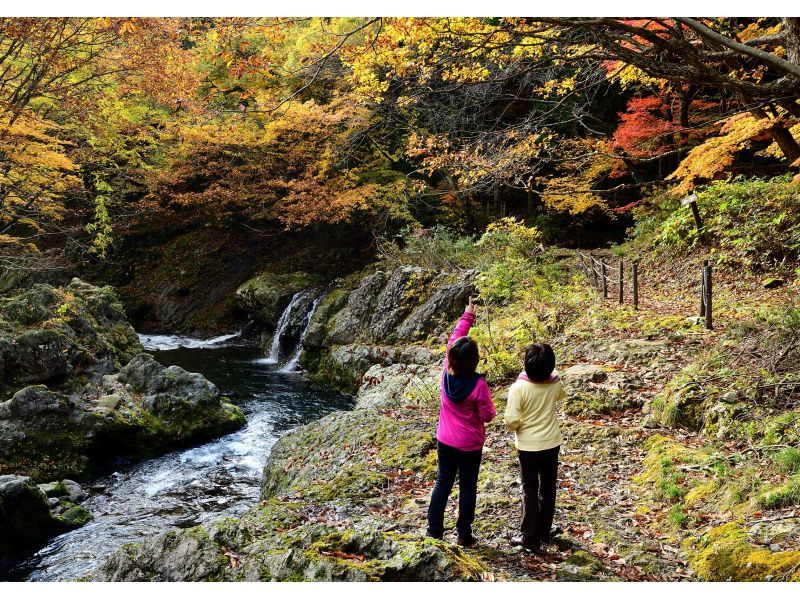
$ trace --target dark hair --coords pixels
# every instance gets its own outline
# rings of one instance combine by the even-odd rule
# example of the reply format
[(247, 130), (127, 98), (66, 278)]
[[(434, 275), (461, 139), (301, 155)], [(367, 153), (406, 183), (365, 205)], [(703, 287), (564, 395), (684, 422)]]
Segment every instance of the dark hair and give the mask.
[(553, 350), (549, 344), (531, 344), (526, 349), (525, 354), (524, 367), (526, 375), (533, 381), (546, 381), (552, 373), (555, 367), (555, 356)]
[(467, 376), (473, 374), (476, 370), (479, 360), (479, 352), (477, 344), (473, 339), (468, 336), (464, 336), (457, 339), (448, 349), (448, 360), (449, 366), (456, 376)]

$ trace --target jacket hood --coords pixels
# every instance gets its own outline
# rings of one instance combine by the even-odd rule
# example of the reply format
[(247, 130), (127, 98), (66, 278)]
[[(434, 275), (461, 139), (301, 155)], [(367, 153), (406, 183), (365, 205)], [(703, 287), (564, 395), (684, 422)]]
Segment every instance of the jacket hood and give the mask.
[(535, 381), (530, 379), (524, 371), (518, 375), (518, 380), (521, 380), (534, 383), (552, 383), (557, 382), (561, 380), (559, 375), (554, 372), (547, 380), (543, 381)]
[(443, 384), (446, 396), (451, 401), (455, 403), (461, 403), (473, 392), (482, 375), (476, 372), (468, 376), (458, 376), (452, 375), (445, 370)]

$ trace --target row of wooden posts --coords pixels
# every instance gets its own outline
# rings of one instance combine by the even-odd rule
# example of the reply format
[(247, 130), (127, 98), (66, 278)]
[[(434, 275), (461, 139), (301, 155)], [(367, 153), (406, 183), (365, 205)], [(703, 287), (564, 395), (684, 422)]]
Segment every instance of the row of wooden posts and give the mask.
[[(638, 261), (634, 260), (631, 265), (630, 277), (625, 276), (624, 261), (620, 259), (617, 266), (617, 277), (609, 276), (610, 266), (602, 259), (598, 259), (591, 255), (577, 251), (581, 267), (588, 280), (598, 291), (602, 291), (604, 300), (609, 297), (609, 286), (616, 286), (619, 304), (624, 304), (626, 280), (632, 286), (632, 300), (634, 309), (638, 309), (639, 295), (639, 276)], [(704, 260), (702, 269), (700, 285), (700, 303), (699, 316), (704, 319), (706, 329), (713, 330), (713, 324), (712, 267), (708, 260)]]
[(638, 262), (634, 260), (631, 265), (630, 277), (625, 276), (623, 260), (619, 259), (616, 278), (608, 276), (609, 266), (603, 259), (598, 259), (591, 255), (577, 251), (583, 271), (595, 288), (602, 290), (604, 299), (609, 297), (609, 286), (616, 286), (619, 304), (624, 304), (625, 294), (625, 285), (626, 281), (630, 284), (632, 291), (632, 298), (634, 309), (638, 309), (639, 291)]

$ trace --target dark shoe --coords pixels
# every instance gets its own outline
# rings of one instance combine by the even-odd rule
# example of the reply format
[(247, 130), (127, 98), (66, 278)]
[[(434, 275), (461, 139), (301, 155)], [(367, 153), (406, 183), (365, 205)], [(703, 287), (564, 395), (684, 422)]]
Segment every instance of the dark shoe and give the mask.
[(473, 536), (467, 537), (463, 537), (459, 536), (456, 542), (457, 545), (467, 548), (473, 548), (478, 544), (477, 539)]
[(438, 535), (432, 534), (429, 530), (426, 534), (426, 537), (433, 538), (433, 539), (442, 540), (443, 538), (443, 533), (442, 535)]
[(515, 547), (521, 547), (525, 550), (537, 554), (543, 554), (542, 545), (537, 543), (531, 542), (527, 542), (521, 537), (516, 537), (511, 539), (510, 544)]

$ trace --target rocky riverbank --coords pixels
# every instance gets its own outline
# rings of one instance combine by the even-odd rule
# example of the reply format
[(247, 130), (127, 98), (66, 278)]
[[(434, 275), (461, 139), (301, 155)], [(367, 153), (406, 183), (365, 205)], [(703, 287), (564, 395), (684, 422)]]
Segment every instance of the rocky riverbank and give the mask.
[[(38, 284), (13, 296), (0, 299), (0, 388), (6, 399), (0, 403), (0, 474), (4, 481), (1, 510), (10, 523), (0, 526), (0, 543), (8, 556), (13, 545), (22, 550), (90, 518), (77, 504), (82, 497), (80, 492), (65, 492), (66, 500), (60, 500), (58, 491), (72, 487), (69, 478), (88, 479), (96, 467), (118, 457), (141, 458), (232, 431), (244, 423), (243, 412), (222, 396), (217, 388), (202, 376), (174, 366), (165, 369), (143, 350), (114, 292), (75, 279), (64, 288)], [(59, 480), (42, 490), (33, 484)]]

